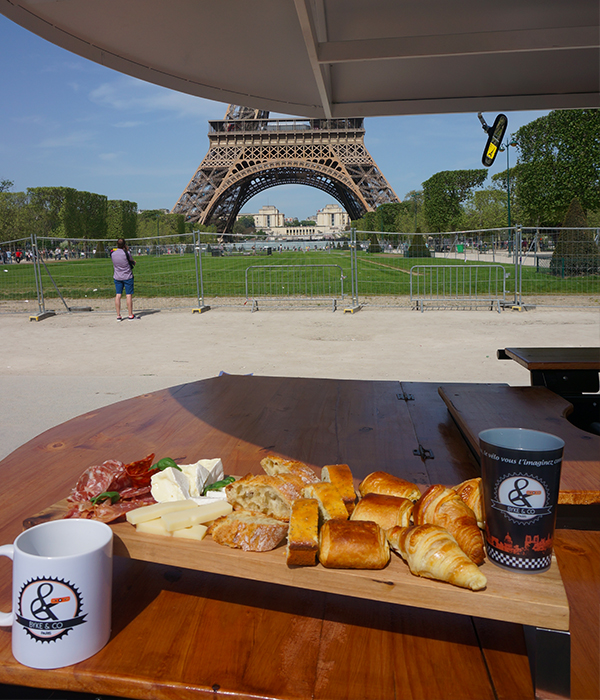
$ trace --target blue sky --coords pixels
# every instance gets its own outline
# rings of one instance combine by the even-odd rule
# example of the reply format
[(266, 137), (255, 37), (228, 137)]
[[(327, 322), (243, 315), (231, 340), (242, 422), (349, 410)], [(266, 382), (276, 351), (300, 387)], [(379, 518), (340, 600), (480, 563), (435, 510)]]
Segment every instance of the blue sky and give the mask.
[[(65, 186), (136, 202), (141, 209), (172, 208), (208, 150), (208, 119), (223, 119), (227, 105), (179, 93), (123, 75), (60, 48), (40, 38), (0, 15), (0, 60), (3, 67), (0, 84), (0, 178), (14, 181), (13, 192), (37, 186)], [(467, 114), (366, 118), (365, 144), (384, 176), (401, 199), (437, 171), (479, 168), (486, 137), (475, 112)], [(265, 190), (247, 203), (243, 211), (256, 213), (262, 205), (272, 204), (287, 216), (305, 219), (334, 199), (311, 187), (287, 185)], [(510, 134), (546, 112), (507, 112)], [(487, 177), (506, 168), (506, 157), (501, 152)], [(483, 113), (489, 125), (497, 115)], [(516, 160), (516, 152), (511, 148), (511, 166)]]

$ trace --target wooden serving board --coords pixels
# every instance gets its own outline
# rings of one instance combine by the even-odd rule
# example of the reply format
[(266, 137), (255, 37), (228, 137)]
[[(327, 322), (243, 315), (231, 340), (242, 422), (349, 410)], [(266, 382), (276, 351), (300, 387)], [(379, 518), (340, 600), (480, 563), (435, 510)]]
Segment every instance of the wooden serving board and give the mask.
[[(313, 567), (287, 567), (285, 557), (285, 545), (264, 553), (247, 552), (218, 545), (209, 537), (197, 542), (138, 533), (132, 524), (125, 522), (111, 525), (114, 533), (114, 554), (118, 556), (241, 578), (414, 607), (560, 630), (569, 630), (569, 606), (555, 556), (548, 572), (533, 574), (510, 573), (488, 562), (480, 566), (488, 581), (486, 589), (476, 592), (459, 588), (450, 584), (413, 576), (404, 562), (394, 552), (388, 566), (381, 570), (351, 570), (327, 569), (319, 564)], [(62, 501), (24, 522), (25, 528), (47, 521), (63, 517), (67, 510), (67, 501)]]

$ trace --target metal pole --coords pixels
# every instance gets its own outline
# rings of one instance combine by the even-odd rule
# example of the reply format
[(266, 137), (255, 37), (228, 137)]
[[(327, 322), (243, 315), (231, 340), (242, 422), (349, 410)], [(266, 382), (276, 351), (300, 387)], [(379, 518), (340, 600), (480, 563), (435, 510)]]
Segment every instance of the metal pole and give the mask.
[(355, 296), (354, 304), (357, 308), (359, 304), (358, 299), (358, 279), (357, 248), (357, 243), (356, 230), (354, 230), (354, 266), (355, 282), (354, 286), (355, 292)]
[(33, 254), (34, 270), (34, 274), (36, 286), (36, 291), (38, 302), (38, 310), (40, 314), (44, 314), (45, 310), (42, 287), (41, 284), (41, 275), (39, 259), (38, 260), (39, 253), (37, 245), (37, 234), (31, 234), (31, 242)]
[(355, 238), (355, 228), (351, 228), (350, 245), (350, 254), (351, 268), (351, 290), (352, 304), (355, 305), (355, 281), (354, 266), (353, 249)]
[(200, 305), (200, 300), (199, 267), (199, 263), (198, 258), (199, 252), (199, 242), (196, 237), (196, 231), (192, 231), (193, 239), (193, 245), (195, 264), (196, 281), (197, 293), (197, 301), (199, 307)]
[[(519, 258), (519, 278), (518, 305), (521, 306), (522, 302), (522, 271), (523, 263), (521, 255)], [(520, 225), (517, 226), (517, 230), (519, 246), (520, 252), (522, 248), (522, 230)]]

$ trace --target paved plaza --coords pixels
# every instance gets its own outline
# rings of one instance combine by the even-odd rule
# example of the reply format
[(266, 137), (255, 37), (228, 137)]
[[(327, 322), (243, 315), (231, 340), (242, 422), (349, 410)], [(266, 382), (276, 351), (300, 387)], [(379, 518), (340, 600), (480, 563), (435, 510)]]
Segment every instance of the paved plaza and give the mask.
[(496, 349), (509, 346), (587, 346), (600, 344), (600, 308), (576, 309), (537, 308), (527, 311), (485, 311), (427, 310), (423, 313), (408, 310), (367, 308), (353, 314), (320, 310), (268, 310), (251, 313), (248, 309), (217, 308), (202, 314), (192, 314), (190, 310), (141, 312), (140, 320), (117, 322), (112, 313), (62, 313), (35, 323), (26, 314), (0, 314), (0, 459), (38, 434), (73, 417), (105, 405), (170, 386), (227, 373), (303, 377), (450, 382), (503, 382), (512, 385), (529, 385), (529, 373), (515, 362), (496, 360)]

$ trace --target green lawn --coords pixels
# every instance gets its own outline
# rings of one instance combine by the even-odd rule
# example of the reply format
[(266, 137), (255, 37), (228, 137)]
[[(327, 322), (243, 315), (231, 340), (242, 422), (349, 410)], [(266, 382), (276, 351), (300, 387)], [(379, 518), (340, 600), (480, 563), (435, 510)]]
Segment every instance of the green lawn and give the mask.
[[(344, 276), (344, 294), (349, 295), (351, 288), (351, 260), (349, 251), (335, 251), (284, 252), (271, 255), (239, 255), (219, 257), (202, 255), (204, 295), (208, 297), (229, 296), (245, 297), (246, 270), (251, 284), (251, 295), (297, 296), (302, 295), (335, 296), (339, 294), (339, 270), (330, 266), (340, 266)], [(408, 295), (410, 291), (410, 269), (415, 265), (467, 267), (486, 263), (438, 258), (406, 258), (391, 254), (371, 254), (358, 252), (358, 294), (366, 296), (389, 295)], [(107, 259), (84, 259), (46, 263), (41, 269), (42, 282), (45, 298), (58, 297), (48, 271), (64, 297), (76, 299), (109, 298), (114, 295), (111, 260)], [(193, 254), (186, 255), (138, 256), (135, 271), (136, 295), (140, 297), (197, 297), (196, 270)], [(600, 293), (600, 276), (593, 276), (562, 279), (530, 266), (522, 266), (522, 291), (524, 295)], [(36, 298), (34, 266), (29, 263), (4, 265), (0, 274), (0, 301)], [(513, 264), (503, 264), (507, 277), (506, 294), (514, 292), (515, 269)], [(274, 271), (272, 266), (295, 266)], [(488, 284), (480, 280), (481, 289)]]

